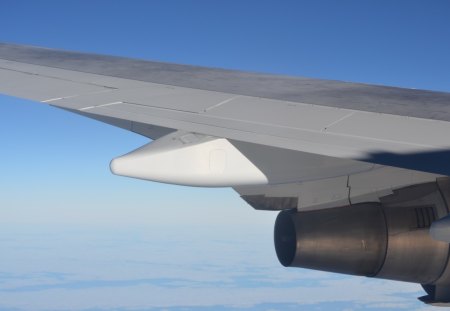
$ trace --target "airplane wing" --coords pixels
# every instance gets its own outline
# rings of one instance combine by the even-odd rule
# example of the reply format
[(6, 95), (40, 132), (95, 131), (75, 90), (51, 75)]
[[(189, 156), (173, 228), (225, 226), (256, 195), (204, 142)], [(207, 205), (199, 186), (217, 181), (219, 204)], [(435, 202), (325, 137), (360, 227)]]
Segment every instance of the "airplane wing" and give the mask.
[[(433, 178), (433, 174), (450, 175), (450, 163), (448, 157), (450, 142), (445, 134), (450, 131), (450, 94), (446, 93), (304, 78), (278, 76), (155, 62), (0, 43), (0, 93), (41, 102), (133, 131), (153, 139), (169, 136), (111, 163), (114, 173), (134, 177), (172, 183), (202, 186), (233, 186), (251, 204), (259, 196), (288, 198), (277, 209), (292, 207), (301, 192), (300, 207), (321, 206), (378, 191), (415, 183), (419, 180)], [(269, 203), (252, 205), (266, 210)], [(203, 160), (197, 157), (203, 151)], [(368, 185), (360, 182), (369, 179)]]
[[(370, 238), (358, 238), (360, 232), (386, 240), (386, 234), (398, 237), (398, 232), (390, 227), (401, 216), (390, 216), (390, 209), (399, 197), (408, 192), (404, 200), (439, 191), (441, 203), (434, 203), (432, 210), (412, 208), (410, 215), (419, 228), (429, 228), (433, 221), (446, 215), (446, 176), (450, 174), (450, 93), (295, 77), (290, 77), (165, 63), (10, 44), (0, 44), (0, 93), (40, 102), (104, 122), (151, 138), (153, 142), (111, 161), (111, 169), (115, 174), (162, 182), (205, 187), (233, 187), (253, 208), (268, 210), (289, 210), (280, 216), (281, 228), (286, 228), (285, 217), (294, 219), (288, 223), (297, 225), (296, 214), (285, 214), (296, 209), (305, 213), (328, 213), (326, 209), (344, 206), (363, 206), (351, 213), (355, 219), (366, 219), (368, 214), (380, 220), (380, 225), (371, 231), (372, 222), (366, 223), (365, 230), (352, 229), (351, 233), (357, 235), (355, 254), (361, 251), (360, 261), (370, 254), (379, 254), (381, 265), (367, 270), (336, 268), (342, 258), (331, 255), (331, 266), (319, 266), (327, 260), (308, 264), (294, 256), (289, 239), (277, 240), (277, 236), (293, 233), (276, 228), (276, 244), (278, 257), (283, 264), (309, 267), (331, 271), (398, 279), (426, 284), (426, 289), (432, 299), (450, 299), (450, 294), (437, 294), (436, 280), (427, 271), (415, 279), (409, 271), (397, 274), (388, 271), (399, 262), (400, 254), (392, 255), (388, 247), (379, 241), (376, 251), (365, 244)], [(336, 216), (325, 217), (331, 228), (336, 228)], [(336, 240), (337, 252), (347, 249), (341, 244), (350, 239)], [(438, 244), (439, 256), (432, 252), (434, 259), (449, 253)], [(383, 215), (377, 213), (379, 209), (365, 206), (369, 202), (383, 207)], [(413, 249), (404, 253), (411, 258), (415, 257)], [(450, 272), (444, 277), (445, 284), (450, 284)], [(311, 214), (311, 224), (318, 220), (316, 214)], [(424, 185), (413, 193), (408, 188)], [(427, 243), (444, 243), (428, 238)], [(339, 237), (340, 231), (333, 231), (331, 236)], [(325, 232), (332, 229), (322, 223)]]

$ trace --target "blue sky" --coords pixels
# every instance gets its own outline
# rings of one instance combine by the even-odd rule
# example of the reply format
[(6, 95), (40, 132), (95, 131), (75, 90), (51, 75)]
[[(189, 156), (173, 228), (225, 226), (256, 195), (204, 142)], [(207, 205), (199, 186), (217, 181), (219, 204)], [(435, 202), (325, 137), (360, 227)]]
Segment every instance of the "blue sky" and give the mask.
[[(0, 310), (108, 310), (112, 309), (145, 310), (151, 308), (209, 308), (226, 309), (233, 307), (258, 310), (296, 308), (303, 305), (312, 310), (419, 309), (423, 306), (414, 299), (422, 293), (417, 285), (343, 276), (299, 269), (284, 269), (276, 260), (272, 243), (273, 213), (253, 211), (231, 189), (206, 189), (164, 185), (114, 176), (109, 171), (109, 159), (143, 145), (147, 139), (109, 126), (40, 104), (0, 95), (0, 177)], [(444, 1), (138, 1), (44, 1), (0, 0), (0, 41), (11, 42), (147, 59), (253, 71), (324, 78), (445, 91), (450, 91), (450, 2)]]

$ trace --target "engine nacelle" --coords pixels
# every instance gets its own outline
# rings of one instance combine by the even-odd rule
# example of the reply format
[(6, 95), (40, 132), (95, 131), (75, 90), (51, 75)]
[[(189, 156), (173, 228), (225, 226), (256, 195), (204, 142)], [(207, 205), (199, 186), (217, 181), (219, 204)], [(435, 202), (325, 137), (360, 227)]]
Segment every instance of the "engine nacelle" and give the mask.
[[(429, 229), (432, 222), (448, 214), (445, 202), (435, 184), (424, 184), (399, 191), (385, 198), (379, 203), (365, 203), (335, 208), (313, 211), (297, 212), (297, 210), (287, 210), (280, 212), (276, 220), (274, 235), (275, 247), (278, 258), (282, 265), (290, 267), (299, 267), (355, 275), (419, 283), (423, 285), (428, 294), (423, 300), (446, 302), (450, 301), (449, 243), (432, 239)], [(437, 295), (438, 290), (442, 293)]]

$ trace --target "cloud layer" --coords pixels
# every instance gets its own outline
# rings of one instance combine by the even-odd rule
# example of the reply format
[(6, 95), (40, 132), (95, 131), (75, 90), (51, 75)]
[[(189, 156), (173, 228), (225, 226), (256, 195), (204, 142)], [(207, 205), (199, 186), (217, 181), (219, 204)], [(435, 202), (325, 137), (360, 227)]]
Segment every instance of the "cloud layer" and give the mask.
[(48, 229), (2, 228), (0, 244), (3, 253), (0, 259), (0, 310), (119, 310), (178, 309), (204, 309), (275, 310), (297, 309), (301, 306), (309, 310), (353, 310), (368, 309), (375, 310), (419, 309), (427, 308), (415, 299), (423, 293), (418, 285), (405, 283), (346, 276), (300, 269), (287, 269), (278, 264), (272, 249), (271, 231), (236, 229), (229, 233), (223, 227), (218, 230), (183, 227), (172, 228), (167, 226), (163, 228), (112, 227), (99, 229), (82, 227), (63, 227)]

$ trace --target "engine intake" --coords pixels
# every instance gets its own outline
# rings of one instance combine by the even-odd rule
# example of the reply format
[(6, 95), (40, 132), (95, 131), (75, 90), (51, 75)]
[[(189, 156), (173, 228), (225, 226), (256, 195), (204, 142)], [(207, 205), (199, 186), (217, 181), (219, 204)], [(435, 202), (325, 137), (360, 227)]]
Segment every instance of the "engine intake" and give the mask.
[(275, 226), (275, 246), (278, 258), (284, 266), (293, 266), (355, 275), (374, 276), (382, 267), (385, 257), (387, 246), (387, 232), (385, 218), (381, 208), (377, 205), (369, 205), (345, 207), (309, 212), (283, 211), (278, 215)]

